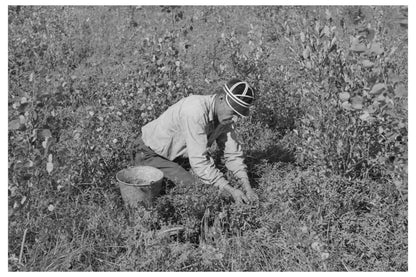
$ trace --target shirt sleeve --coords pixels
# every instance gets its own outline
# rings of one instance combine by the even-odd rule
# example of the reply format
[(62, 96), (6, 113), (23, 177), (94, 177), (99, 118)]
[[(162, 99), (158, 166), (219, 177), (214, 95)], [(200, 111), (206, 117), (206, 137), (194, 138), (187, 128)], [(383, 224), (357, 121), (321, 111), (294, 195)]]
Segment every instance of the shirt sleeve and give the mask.
[(190, 164), (194, 172), (204, 184), (212, 184), (220, 189), (228, 183), (223, 174), (215, 166), (213, 159), (209, 156), (207, 146), (208, 141), (205, 129), (204, 119), (196, 116), (187, 112), (182, 115), (181, 121), (184, 134)]
[(229, 130), (221, 135), (217, 139), (217, 145), (224, 156), (225, 161), (225, 165), (237, 178), (241, 179), (248, 178), (247, 171), (247, 167), (244, 162), (244, 154), (241, 146), (237, 139), (236, 134), (234, 130), (234, 126), (231, 126)]

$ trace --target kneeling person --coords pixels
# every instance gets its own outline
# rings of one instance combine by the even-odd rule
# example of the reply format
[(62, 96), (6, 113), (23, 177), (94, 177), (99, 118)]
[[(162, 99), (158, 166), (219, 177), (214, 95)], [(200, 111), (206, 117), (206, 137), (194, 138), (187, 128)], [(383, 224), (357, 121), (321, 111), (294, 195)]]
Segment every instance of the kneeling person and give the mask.
[[(170, 107), (156, 119), (142, 127), (142, 133), (135, 159), (136, 165), (147, 165), (155, 167), (161, 170), (166, 178), (176, 183), (194, 183), (199, 181), (216, 186), (219, 190), (229, 192), (237, 203), (253, 201), (257, 201), (258, 197), (251, 187), (247, 173), (247, 167), (244, 163), (244, 155), (234, 132), (234, 123), (238, 117), (246, 117), (249, 113), (249, 109), (255, 98), (254, 92), (248, 83), (237, 79), (233, 79), (228, 82), (213, 95), (191, 95), (181, 100)], [(208, 155), (208, 149), (215, 140), (225, 159), (225, 166), (242, 182), (245, 193), (238, 189), (232, 187), (219, 169), (215, 167), (214, 160)], [(182, 157), (188, 157), (191, 168), (198, 177), (194, 176), (173, 160)]]

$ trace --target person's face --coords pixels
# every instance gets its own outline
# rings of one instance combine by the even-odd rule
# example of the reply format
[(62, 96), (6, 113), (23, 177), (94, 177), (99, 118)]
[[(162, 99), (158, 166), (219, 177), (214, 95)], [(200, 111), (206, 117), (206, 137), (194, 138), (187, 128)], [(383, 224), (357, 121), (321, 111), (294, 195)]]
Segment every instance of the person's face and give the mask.
[(234, 123), (238, 121), (239, 117), (228, 105), (224, 99), (221, 100), (218, 106), (217, 113), (217, 118), (219, 122), (219, 123), (224, 125)]

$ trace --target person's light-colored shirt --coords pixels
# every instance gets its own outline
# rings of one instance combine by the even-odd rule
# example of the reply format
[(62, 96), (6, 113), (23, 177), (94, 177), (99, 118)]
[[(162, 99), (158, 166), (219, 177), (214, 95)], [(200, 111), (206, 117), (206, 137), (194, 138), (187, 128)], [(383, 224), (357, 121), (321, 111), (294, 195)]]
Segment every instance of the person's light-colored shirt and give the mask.
[(214, 119), (214, 111), (215, 95), (191, 95), (181, 100), (170, 107), (161, 115), (156, 119), (142, 127), (142, 139), (144, 143), (159, 155), (164, 157), (172, 161), (178, 157), (188, 157), (193, 171), (201, 180), (204, 184), (212, 184), (220, 188), (228, 183), (223, 174), (215, 165), (213, 159), (209, 156), (208, 149), (215, 140), (217, 145), (224, 155), (226, 166), (238, 179), (247, 178), (247, 168), (244, 162), (244, 156), (240, 145), (236, 138), (233, 124), (215, 126)]

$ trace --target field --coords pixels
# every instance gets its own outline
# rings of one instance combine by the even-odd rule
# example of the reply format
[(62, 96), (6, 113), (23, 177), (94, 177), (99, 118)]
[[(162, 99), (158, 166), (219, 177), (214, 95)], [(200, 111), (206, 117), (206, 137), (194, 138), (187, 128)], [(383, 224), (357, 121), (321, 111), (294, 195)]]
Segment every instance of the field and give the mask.
[[(408, 271), (408, 10), (406, 6), (152, 6), (8, 6), (8, 271)], [(115, 178), (117, 171), (132, 165), (132, 156), (141, 126), (154, 119), (173, 103), (190, 94), (208, 94), (232, 76), (248, 80), (258, 92), (258, 99), (251, 115), (238, 123), (237, 130), (245, 151), (251, 182), (260, 199), (258, 204), (237, 205), (210, 186), (199, 185), (192, 187), (167, 185), (152, 207), (131, 209), (124, 205)], [(232, 185), (240, 186), (231, 173), (225, 172)], [(175, 226), (184, 227), (180, 232), (163, 232)], [(213, 146), (210, 153), (222, 164)]]

